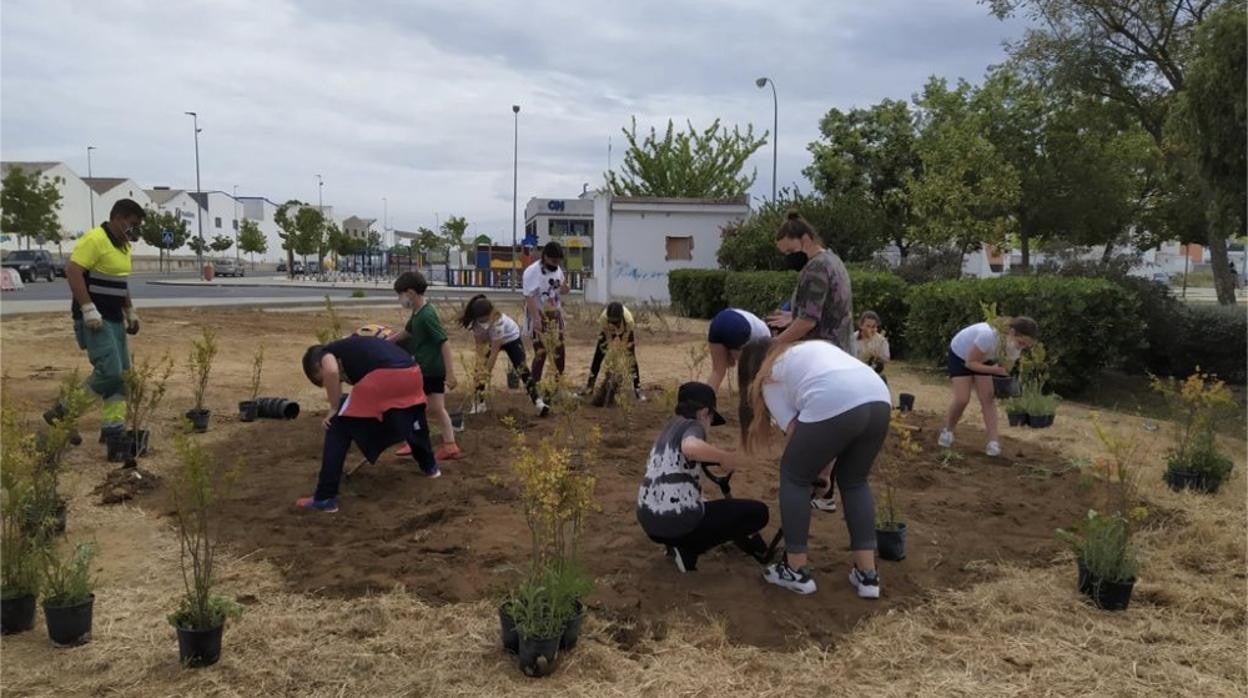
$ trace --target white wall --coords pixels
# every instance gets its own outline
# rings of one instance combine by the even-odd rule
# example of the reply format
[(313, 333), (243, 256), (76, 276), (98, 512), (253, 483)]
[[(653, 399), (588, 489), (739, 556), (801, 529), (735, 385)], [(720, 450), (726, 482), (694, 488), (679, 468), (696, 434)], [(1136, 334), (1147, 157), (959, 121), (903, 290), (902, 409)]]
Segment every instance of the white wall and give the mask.
[[(156, 206), (157, 210), (174, 214), (186, 223), (188, 233), (193, 236), (197, 228), (197, 218), (200, 213), (200, 208), (187, 191), (182, 191), (170, 198), (163, 204)], [(190, 250), (185, 246), (171, 252), (175, 256), (182, 256), (191, 254)]]
[[(750, 212), (747, 204), (727, 204), (675, 199), (639, 201), (602, 194), (595, 198), (594, 276), (587, 289), (587, 299), (596, 302), (629, 299), (639, 301), (669, 302), (668, 273), (674, 269), (691, 268), (716, 268), (722, 228), (730, 222), (743, 218)], [(668, 236), (693, 238), (692, 260), (666, 260)]]
[[(154, 208), (151, 199), (139, 184), (130, 179), (126, 179), (116, 186), (105, 192), (96, 194), (94, 206), (97, 224), (108, 220), (109, 212), (115, 203), (123, 199), (130, 199), (136, 202), (141, 208)], [(149, 245), (142, 240), (132, 245), (132, 254), (136, 256), (157, 256), (160, 252), (159, 248)]]
[[(62, 162), (40, 173), (40, 179), (53, 179), (59, 176), (62, 181), (56, 185), (61, 195), (61, 206), (57, 213), (63, 238), (60, 248), (67, 254), (71, 251), (77, 238), (92, 227), (90, 211), (90, 187)], [(23, 246), (15, 235), (3, 243), (3, 250), (13, 250)], [(97, 223), (106, 219), (107, 210), (101, 213), (101, 207), (97, 195), (96, 208)], [(48, 243), (44, 248), (56, 251), (57, 245)], [(32, 240), (31, 247), (36, 246)]]
[[(257, 197), (240, 197), (242, 216), (244, 220), (252, 220), (256, 222), (267, 241), (267, 251), (261, 255), (256, 255), (256, 261), (275, 262), (285, 259), (285, 253), (282, 249), (282, 240), (280, 236), (280, 231), (274, 219), (278, 205), (266, 199)], [(250, 255), (244, 254), (245, 259), (250, 259)]]

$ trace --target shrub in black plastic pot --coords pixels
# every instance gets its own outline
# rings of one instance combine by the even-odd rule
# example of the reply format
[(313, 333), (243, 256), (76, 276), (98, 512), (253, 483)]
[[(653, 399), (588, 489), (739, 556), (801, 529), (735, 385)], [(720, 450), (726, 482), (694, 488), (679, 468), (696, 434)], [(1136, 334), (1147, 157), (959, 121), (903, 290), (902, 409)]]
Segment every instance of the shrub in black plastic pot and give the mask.
[(522, 386), (518, 375), (512, 370), (508, 368), (506, 375), (507, 387), (511, 390), (517, 390)]
[(214, 627), (201, 630), (176, 627), (179, 649), (179, 660), (184, 667), (195, 668), (210, 666), (218, 662), (221, 654), (224, 621)]
[(555, 671), (562, 637), (562, 633), (549, 638), (531, 638), (521, 635), (519, 639), (518, 662), (521, 669), (527, 676), (534, 677), (548, 676)]
[(13, 634), (27, 631), (33, 629), (36, 607), (36, 599), (33, 593), (0, 600), (0, 632), (5, 635)]
[(1021, 393), (1021, 388), (1016, 378), (1004, 376), (993, 376), (994, 394), (996, 398), (1005, 398), (1018, 397)]
[(882, 559), (892, 561), (900, 561), (905, 559), (906, 555), (905, 547), (907, 526), (904, 522), (878, 524), (876, 528), (877, 550), (878, 556)]
[(211, 411), (206, 409), (192, 409), (186, 413), (186, 417), (191, 421), (194, 431), (198, 433), (202, 433), (206, 432), (208, 427)]
[(242, 401), (238, 403), (239, 411), (239, 419), (243, 422), (250, 422), (254, 421), (258, 418), (259, 408), (257, 401), (250, 400), (248, 401)]
[(1217, 493), (1223, 478), (1208, 473), (1182, 470), (1167, 470), (1164, 474), (1164, 480), (1171, 489), (1177, 492), (1187, 489), (1202, 493), (1210, 494)]
[(65, 500), (58, 497), (55, 506), (50, 514), (44, 520), (40, 520), (42, 514), (34, 509), (27, 508), (23, 523), (23, 530), (27, 533), (39, 536), (58, 535), (65, 533), (67, 523), (67, 505)]
[(1050, 414), (1044, 415), (1028, 414), (1026, 418), (1027, 420), (1026, 424), (1032, 428), (1039, 429), (1051, 427), (1055, 419), (1055, 415)]
[(84, 644), (90, 641), (93, 616), (93, 606), (95, 595), (91, 594), (84, 602), (60, 606), (56, 600), (44, 601), (43, 606), (49, 638), (55, 645), (64, 647)]
[(130, 457), (134, 449), (134, 441), (132, 433), (128, 431), (109, 434), (106, 443), (106, 453), (108, 462), (123, 462)]
[(908, 393), (899, 393), (899, 410), (904, 413), (913, 411), (915, 402), (915, 395)]
[(1029, 426), (1029, 415), (1025, 412), (1020, 412), (1010, 411), (1006, 413), (1009, 426), (1014, 427)]
[(501, 639), (504, 650), (512, 654), (517, 654), (519, 650), (519, 634), (516, 628), (515, 621), (510, 613), (508, 601), (499, 606), (499, 612)]
[(1136, 580), (1132, 579), (1124, 582), (1119, 582), (1104, 580), (1089, 570), (1082, 560), (1078, 560), (1078, 583), (1080, 592), (1091, 599), (1094, 605), (1102, 610), (1117, 611), (1127, 610)]
[(268, 419), (284, 419), (288, 420), (297, 418), (300, 412), (300, 407), (298, 403), (284, 398), (274, 397), (266, 397), (256, 399), (259, 418)]
[(450, 412), (449, 414), (452, 424), (453, 429), (458, 432), (464, 430), (464, 413), (460, 410), (455, 412)]
[(560, 650), (570, 650), (574, 648), (578, 642), (580, 634), (586, 614), (586, 608), (579, 600), (575, 602), (575, 610), (572, 616), (568, 621), (566, 625), (560, 641)]

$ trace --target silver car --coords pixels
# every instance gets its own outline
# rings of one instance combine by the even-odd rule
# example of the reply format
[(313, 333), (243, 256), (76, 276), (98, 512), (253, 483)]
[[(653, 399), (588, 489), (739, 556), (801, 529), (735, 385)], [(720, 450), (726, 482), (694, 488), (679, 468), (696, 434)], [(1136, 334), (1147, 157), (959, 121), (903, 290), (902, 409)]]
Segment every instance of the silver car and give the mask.
[(221, 277), (241, 277), (245, 276), (245, 272), (244, 265), (234, 258), (223, 258), (214, 262), (214, 267), (215, 275)]

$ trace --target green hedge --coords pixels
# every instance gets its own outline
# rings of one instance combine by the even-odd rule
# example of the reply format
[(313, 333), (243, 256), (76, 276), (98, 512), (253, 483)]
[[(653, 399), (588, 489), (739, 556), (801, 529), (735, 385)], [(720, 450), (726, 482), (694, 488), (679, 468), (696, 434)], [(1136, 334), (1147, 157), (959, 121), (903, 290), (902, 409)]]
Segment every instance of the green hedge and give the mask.
[(798, 273), (793, 271), (761, 271), (757, 272), (729, 272), (725, 278), (723, 295), (728, 307), (743, 309), (763, 317), (773, 312), (791, 297), (796, 286)]
[(680, 269), (671, 271), (668, 276), (668, 284), (672, 307), (678, 312), (690, 317), (709, 319), (727, 306), (724, 299), (725, 278), (729, 272), (723, 270), (705, 269)]
[(908, 315), (908, 294), (911, 287), (900, 277), (892, 273), (873, 271), (862, 271), (851, 269), (850, 273), (855, 317), (868, 310), (873, 310), (880, 316), (883, 329), (889, 341), (891, 354), (895, 358), (901, 358), (907, 355), (906, 326)]
[(1080, 392), (1103, 369), (1118, 366), (1124, 361), (1123, 348), (1140, 345), (1142, 329), (1137, 296), (1114, 282), (1098, 279), (1039, 276), (943, 281), (919, 285), (910, 292), (906, 335), (910, 349), (915, 355), (941, 361), (947, 357), (949, 341), (963, 326), (984, 320), (980, 303), (995, 303), (1002, 315), (1029, 315), (1039, 323), (1041, 337), (1051, 358), (1050, 383), (1055, 392), (1070, 395)]
[(1204, 372), (1213, 374), (1229, 383), (1244, 384), (1246, 377), (1246, 357), (1248, 353), (1248, 317), (1241, 306), (1200, 305), (1183, 306), (1181, 324), (1175, 327), (1175, 347), (1171, 353), (1167, 373), (1178, 376), (1188, 376), (1198, 368)]

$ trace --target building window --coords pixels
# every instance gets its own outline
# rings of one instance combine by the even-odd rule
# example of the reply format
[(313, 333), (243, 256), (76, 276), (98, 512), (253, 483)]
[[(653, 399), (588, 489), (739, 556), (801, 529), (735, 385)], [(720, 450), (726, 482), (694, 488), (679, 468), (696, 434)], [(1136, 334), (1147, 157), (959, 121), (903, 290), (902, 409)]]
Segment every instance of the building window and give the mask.
[(215, 217), (214, 222), (215, 220), (215, 228), (220, 229), (222, 226), (222, 221), (221, 217)]
[(572, 221), (570, 224), (570, 235), (577, 236), (587, 237), (592, 236), (592, 221)]
[(237, 219), (233, 219), (233, 229), (236, 231), (240, 230), (239, 229), (239, 223)]
[(566, 237), (569, 233), (569, 222), (566, 220), (550, 220), (549, 225), (549, 233), (550, 237)]
[(668, 261), (679, 261), (677, 260), (690, 261), (693, 259), (692, 253), (693, 249), (693, 237), (689, 236), (678, 237), (670, 236), (666, 236), (666, 254), (665, 259)]

